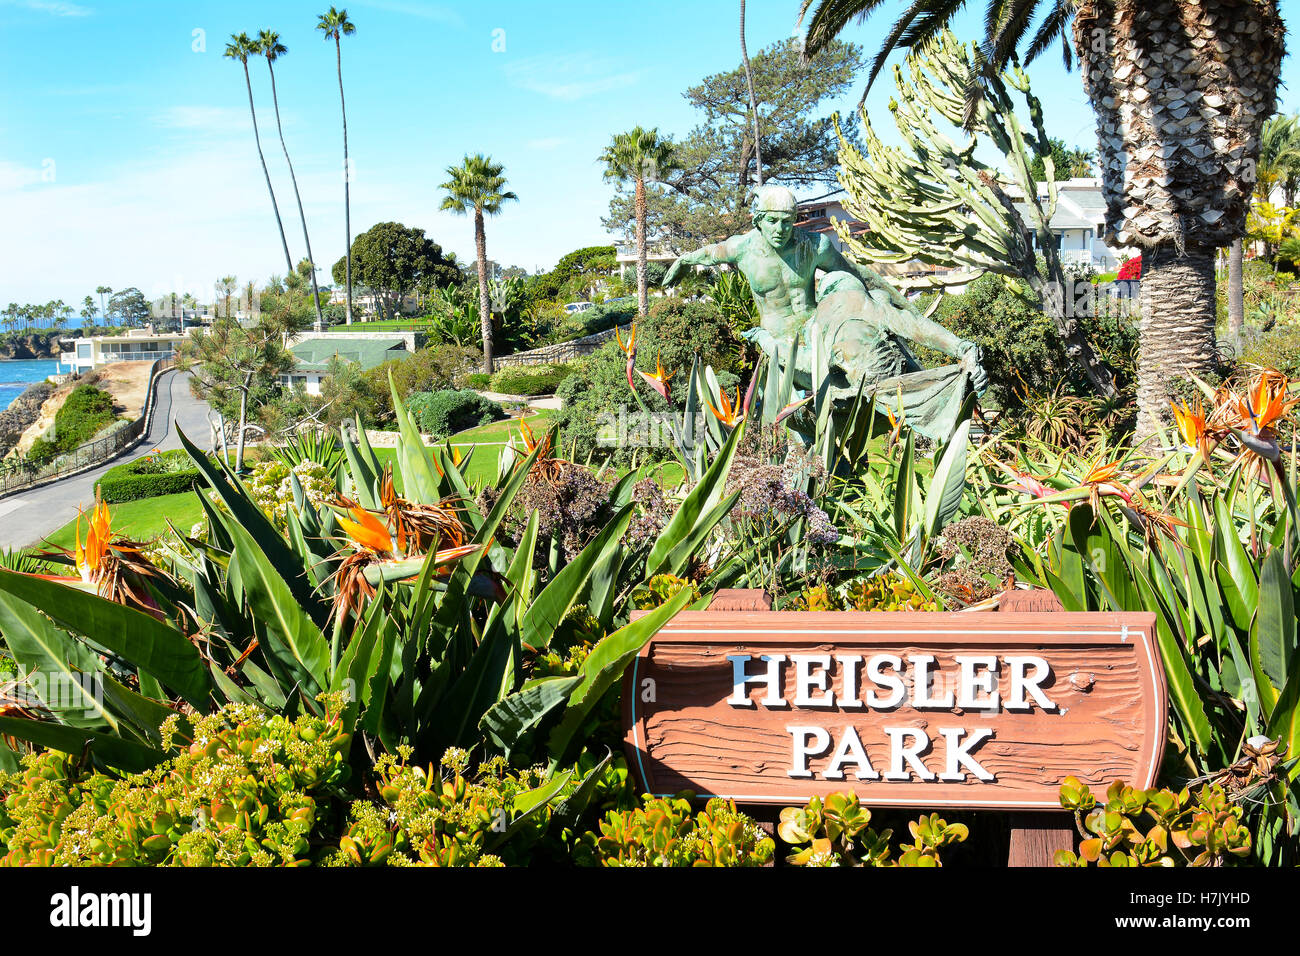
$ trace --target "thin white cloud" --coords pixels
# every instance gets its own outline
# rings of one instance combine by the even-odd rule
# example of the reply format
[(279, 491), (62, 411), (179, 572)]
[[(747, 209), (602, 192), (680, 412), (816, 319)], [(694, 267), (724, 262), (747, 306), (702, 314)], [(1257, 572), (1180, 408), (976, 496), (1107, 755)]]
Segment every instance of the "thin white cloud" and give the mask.
[(620, 62), (611, 58), (598, 57), (588, 54), (553, 55), (540, 55), (516, 60), (506, 65), (506, 75), (515, 85), (555, 99), (573, 101), (631, 86), (637, 82), (641, 73), (637, 71), (619, 71)]
[(84, 17), (92, 15), (94, 11), (90, 8), (74, 3), (63, 0), (0, 0), (0, 6), (11, 6), (59, 17), (68, 18)]

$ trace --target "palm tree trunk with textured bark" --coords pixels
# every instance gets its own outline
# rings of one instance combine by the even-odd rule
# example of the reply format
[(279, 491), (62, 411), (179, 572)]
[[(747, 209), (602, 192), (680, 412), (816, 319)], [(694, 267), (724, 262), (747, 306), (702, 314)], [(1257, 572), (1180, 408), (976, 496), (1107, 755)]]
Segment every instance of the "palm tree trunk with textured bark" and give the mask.
[(484, 218), (482, 208), (475, 208), (475, 235), (479, 289), (479, 305), (484, 357), (484, 373), (489, 375), (493, 374), (493, 349), (490, 301), (488, 282)]
[(645, 317), (648, 311), (646, 223), (647, 213), (647, 205), (646, 192), (643, 178), (637, 176), (635, 188), (635, 220), (637, 256), (638, 316)]
[(1203, 377), (1213, 372), (1218, 364), (1215, 336), (1215, 249), (1207, 246), (1189, 247), (1181, 254), (1169, 243), (1143, 252), (1140, 304), (1141, 317), (1138, 380), (1138, 407), (1137, 435), (1142, 438), (1155, 432), (1168, 412), (1172, 395), (1170, 387), (1190, 373)]
[(1207, 373), (1216, 367), (1214, 253), (1243, 235), (1264, 122), (1274, 111), (1285, 33), (1276, 0), (1078, 0), (1072, 28), (1085, 88), (1098, 120), (1100, 173), (1107, 206), (1106, 240), (1114, 247), (1137, 247), (1143, 254), (1137, 438), (1147, 437), (1169, 416), (1168, 393), (1176, 379)]

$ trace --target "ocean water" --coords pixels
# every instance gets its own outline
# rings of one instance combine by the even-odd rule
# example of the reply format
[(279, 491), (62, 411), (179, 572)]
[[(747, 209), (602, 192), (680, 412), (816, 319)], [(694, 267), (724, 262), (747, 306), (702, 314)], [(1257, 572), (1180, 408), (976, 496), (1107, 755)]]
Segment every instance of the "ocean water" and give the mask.
[(57, 359), (22, 359), (18, 360), (0, 360), (0, 409), (6, 409), (30, 384), (44, 380), (48, 376), (55, 373), (59, 364)]

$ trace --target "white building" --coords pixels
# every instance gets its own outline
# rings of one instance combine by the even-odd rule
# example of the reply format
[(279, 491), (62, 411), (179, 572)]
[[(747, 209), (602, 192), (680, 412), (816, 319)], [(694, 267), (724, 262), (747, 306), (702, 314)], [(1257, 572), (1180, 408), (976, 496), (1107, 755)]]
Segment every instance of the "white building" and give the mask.
[(60, 358), (61, 364), (68, 366), (70, 371), (80, 374), (99, 366), (120, 361), (150, 361), (173, 358), (176, 346), (188, 336), (180, 333), (157, 333), (149, 326), (143, 329), (132, 329), (121, 335), (103, 335), (80, 338), (64, 338), (60, 340), (64, 348), (72, 347), (70, 351), (62, 351)]
[[(1108, 246), (1103, 239), (1105, 229), (1106, 205), (1101, 189), (1100, 180), (1095, 178), (1074, 178), (1057, 182), (1057, 208), (1049, 223), (1064, 266), (1087, 266), (1099, 273), (1115, 272), (1132, 253)], [(1038, 190), (1040, 201), (1046, 202), (1048, 194), (1047, 183), (1039, 183)], [(1016, 204), (1023, 211), (1022, 204)]]

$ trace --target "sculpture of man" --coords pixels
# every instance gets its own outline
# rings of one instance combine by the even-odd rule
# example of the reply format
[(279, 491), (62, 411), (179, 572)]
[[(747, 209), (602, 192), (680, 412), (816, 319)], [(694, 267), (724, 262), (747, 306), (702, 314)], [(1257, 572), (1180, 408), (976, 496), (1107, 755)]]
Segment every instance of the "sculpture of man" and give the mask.
[[(900, 410), (913, 430), (937, 440), (946, 440), (955, 426), (958, 412), (970, 389), (982, 394), (988, 385), (978, 347), (919, 314), (896, 289), (874, 271), (846, 260), (825, 235), (815, 236), (794, 227), (798, 207), (793, 193), (781, 186), (765, 186), (759, 191), (753, 216), (754, 229), (679, 257), (666, 274), (663, 285), (675, 283), (684, 265), (732, 264), (745, 276), (757, 302), (760, 326), (745, 334), (777, 362), (777, 348), (787, 360), (797, 339), (802, 341), (796, 356), (795, 381), (803, 389), (814, 387), (810, 344), (817, 335), (829, 352), (835, 398), (853, 398), (865, 378), (867, 393), (875, 390), (878, 403)], [(958, 364), (924, 371), (908, 347), (908, 341), (956, 358)]]

